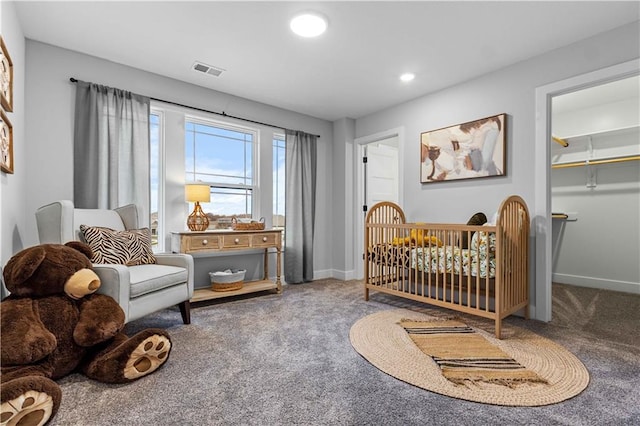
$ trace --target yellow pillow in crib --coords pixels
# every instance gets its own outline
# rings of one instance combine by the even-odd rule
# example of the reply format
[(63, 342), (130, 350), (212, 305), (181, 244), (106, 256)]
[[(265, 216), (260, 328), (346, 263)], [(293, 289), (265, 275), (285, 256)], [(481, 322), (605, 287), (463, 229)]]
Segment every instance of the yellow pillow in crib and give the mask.
[(437, 237), (433, 236), (425, 236), (423, 240), (424, 240), (424, 244), (425, 246), (429, 244), (430, 242), (432, 245), (436, 245), (438, 247), (442, 247), (443, 245), (442, 241), (440, 241)]
[[(416, 229), (412, 229), (410, 232), (410, 237), (411, 241), (415, 242), (424, 238), (424, 230), (420, 229), (421, 230)], [(421, 223), (416, 223), (417, 225), (421, 225)]]
[(409, 245), (411, 241), (411, 238), (409, 237), (402, 238), (398, 237), (394, 237), (392, 241), (392, 245), (398, 245), (396, 246), (403, 245)]
[[(421, 240), (424, 241), (424, 245), (429, 245), (429, 243), (436, 246), (441, 247), (443, 244), (436, 236), (425, 235), (425, 230), (421, 229), (413, 229), (410, 233), (410, 237), (412, 241), (419, 244)], [(418, 225), (422, 225), (424, 223), (415, 223)]]

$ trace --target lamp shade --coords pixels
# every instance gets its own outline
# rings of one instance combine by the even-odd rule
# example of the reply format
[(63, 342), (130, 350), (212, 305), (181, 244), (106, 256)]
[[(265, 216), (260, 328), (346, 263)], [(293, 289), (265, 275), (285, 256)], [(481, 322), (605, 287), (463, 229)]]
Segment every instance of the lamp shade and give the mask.
[(187, 184), (185, 187), (185, 200), (188, 202), (210, 202), (210, 186), (205, 184)]

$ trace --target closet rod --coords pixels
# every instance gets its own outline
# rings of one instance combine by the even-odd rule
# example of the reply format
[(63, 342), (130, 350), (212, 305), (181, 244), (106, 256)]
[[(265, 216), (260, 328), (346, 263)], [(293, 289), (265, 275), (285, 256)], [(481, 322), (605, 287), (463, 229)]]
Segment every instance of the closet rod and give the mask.
[[(196, 107), (186, 105), (175, 102), (152, 97), (148, 97), (152, 100), (169, 104), (176, 106), (187, 108), (199, 111), (213, 114), (218, 115), (229, 118), (243, 121), (266, 126), (285, 130), (296, 131), (284, 127), (272, 124), (262, 122), (240, 117), (229, 115), (224, 112), (217, 112)], [(76, 83), (79, 81), (75, 78), (71, 77), (69, 82)], [(320, 139), (320, 135), (313, 135)]]
[(594, 165), (616, 163), (640, 160), (640, 155), (632, 155), (634, 156), (612, 158), (608, 159), (596, 160), (588, 160), (584, 161), (576, 162), (565, 163), (552, 165), (552, 168), (563, 168), (578, 167), (588, 165)]
[(564, 139), (554, 136), (552, 136), (552, 140), (557, 143), (564, 147), (568, 147), (569, 145), (569, 143)]

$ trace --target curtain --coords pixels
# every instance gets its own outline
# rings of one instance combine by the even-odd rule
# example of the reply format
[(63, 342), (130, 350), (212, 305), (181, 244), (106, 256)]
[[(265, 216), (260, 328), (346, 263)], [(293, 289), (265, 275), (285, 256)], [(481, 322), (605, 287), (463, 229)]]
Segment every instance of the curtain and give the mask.
[(301, 283), (313, 280), (313, 257), (315, 206), (317, 143), (317, 137), (300, 131), (286, 130), (286, 169), (285, 232), (284, 277), (287, 283)]
[(139, 209), (141, 226), (148, 226), (150, 202), (149, 116), (150, 110), (150, 98), (122, 90), (85, 82), (78, 81), (76, 88), (74, 143), (74, 205), (79, 208), (91, 208), (112, 209), (131, 203), (136, 204)]

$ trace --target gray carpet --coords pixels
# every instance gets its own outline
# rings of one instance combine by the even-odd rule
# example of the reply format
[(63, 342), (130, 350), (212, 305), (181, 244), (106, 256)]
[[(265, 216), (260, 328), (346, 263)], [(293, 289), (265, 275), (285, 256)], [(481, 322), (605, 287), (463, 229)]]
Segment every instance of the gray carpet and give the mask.
[[(505, 326), (514, 325), (530, 329), (561, 344), (580, 358), (591, 374), (591, 382), (583, 393), (560, 404), (531, 408), (502, 407), (464, 401), (431, 393), (400, 381), (378, 370), (353, 350), (349, 341), (349, 329), (355, 321), (373, 312), (402, 307), (438, 316), (451, 315), (451, 311), (442, 310), (376, 293), (365, 303), (361, 283), (323, 280), (307, 284), (286, 286), (282, 295), (268, 293), (193, 308), (191, 325), (182, 325), (178, 309), (165, 310), (127, 325), (126, 331), (131, 334), (146, 327), (163, 327), (171, 333), (174, 349), (166, 365), (154, 374), (127, 385), (105, 385), (75, 374), (62, 379), (63, 401), (53, 425), (426, 425), (516, 425), (625, 425), (640, 424), (640, 346), (638, 331), (640, 316), (640, 296), (554, 285), (554, 311), (558, 313), (550, 324), (516, 318), (507, 318)], [(461, 316), (472, 323), (492, 331), (492, 323)]]

